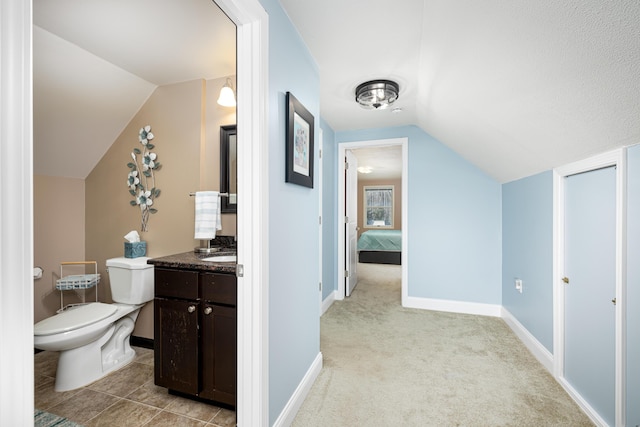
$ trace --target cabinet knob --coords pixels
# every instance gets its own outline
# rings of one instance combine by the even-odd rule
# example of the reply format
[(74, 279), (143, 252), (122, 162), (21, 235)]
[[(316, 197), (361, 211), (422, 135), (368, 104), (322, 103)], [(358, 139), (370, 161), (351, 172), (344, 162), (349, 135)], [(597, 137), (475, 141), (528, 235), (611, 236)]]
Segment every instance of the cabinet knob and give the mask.
[(188, 311), (189, 313), (193, 313), (195, 310), (195, 306), (192, 305), (188, 307)]
[(212, 308), (210, 307), (206, 307), (203, 314), (208, 315), (212, 313)]

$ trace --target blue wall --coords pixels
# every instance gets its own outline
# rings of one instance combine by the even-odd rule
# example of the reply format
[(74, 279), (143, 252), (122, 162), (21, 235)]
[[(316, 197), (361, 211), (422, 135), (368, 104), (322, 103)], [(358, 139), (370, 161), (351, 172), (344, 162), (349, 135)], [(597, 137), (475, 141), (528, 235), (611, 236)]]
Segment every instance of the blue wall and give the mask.
[[(267, 152), (269, 156), (269, 394), (269, 413), (270, 425), (275, 422), (320, 351), (319, 322), (320, 313), (318, 284), (319, 276), (319, 232), (318, 227), (319, 193), (317, 189), (318, 172), (316, 167), (314, 181), (316, 188), (312, 189), (285, 182), (285, 138), (286, 92), (290, 90), (315, 118), (315, 137), (319, 136), (319, 73), (314, 60), (277, 0), (260, 0), (269, 16), (269, 137)], [(317, 161), (317, 144), (313, 158)]]
[(326, 299), (338, 286), (336, 281), (337, 275), (337, 259), (336, 255), (337, 239), (337, 177), (336, 164), (337, 149), (335, 141), (335, 132), (321, 119), (321, 127), (324, 133), (323, 144), (323, 200), (322, 204), (323, 214), (323, 271), (323, 279), (322, 300)]
[(640, 144), (628, 149), (628, 196), (627, 225), (628, 249), (627, 258), (628, 262), (627, 277), (627, 406), (627, 425), (632, 426), (640, 425), (640, 365)]
[[(540, 174), (503, 185), (503, 304), (538, 341), (553, 353), (553, 254), (553, 180), (552, 171)], [(640, 261), (640, 212), (640, 144), (628, 149), (627, 230), (627, 397), (627, 425), (640, 425), (640, 369), (640, 319)], [(523, 279), (524, 291), (521, 295), (514, 288), (514, 277)]]
[[(552, 283), (553, 255), (553, 173), (550, 171), (502, 185), (502, 234), (503, 238), (502, 247), (503, 260), (502, 275), (502, 304), (534, 337), (552, 353), (553, 349), (553, 288)], [(519, 293), (515, 288), (515, 278), (523, 279), (523, 293)]]
[(501, 185), (447, 147), (414, 125), (401, 127), (343, 132), (336, 132), (337, 143), (403, 137), (408, 137), (408, 220), (409, 226), (408, 269), (408, 294), (412, 297), (441, 299), (490, 304), (501, 304)]
[[(497, 182), (423, 131), (413, 126), (334, 133), (319, 117), (319, 72), (303, 41), (276, 0), (259, 0), (269, 15), (269, 203), (270, 281), (269, 304), (269, 420), (273, 425), (320, 351), (318, 291), (319, 251), (317, 216), (319, 191), (285, 183), (285, 93), (290, 90), (315, 117), (315, 133), (322, 126), (324, 133), (323, 262), (324, 298), (337, 287), (334, 249), (336, 244), (337, 143), (403, 137), (409, 138), (408, 188), (409, 192), (409, 296), (504, 305), (546, 348), (552, 351), (552, 173), (547, 172), (500, 186)], [(640, 145), (629, 149), (628, 236), (627, 424), (640, 425), (640, 370), (640, 296), (640, 252)], [(516, 276), (524, 281), (524, 294), (515, 292), (513, 281)]]

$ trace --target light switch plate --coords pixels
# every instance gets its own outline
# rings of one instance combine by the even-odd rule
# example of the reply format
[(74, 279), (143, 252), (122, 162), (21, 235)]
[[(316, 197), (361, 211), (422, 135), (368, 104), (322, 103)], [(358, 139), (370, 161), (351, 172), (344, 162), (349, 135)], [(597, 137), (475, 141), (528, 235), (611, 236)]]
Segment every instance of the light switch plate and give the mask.
[(521, 279), (516, 279), (515, 282), (515, 286), (516, 290), (518, 290), (521, 294), (523, 291), (523, 283)]

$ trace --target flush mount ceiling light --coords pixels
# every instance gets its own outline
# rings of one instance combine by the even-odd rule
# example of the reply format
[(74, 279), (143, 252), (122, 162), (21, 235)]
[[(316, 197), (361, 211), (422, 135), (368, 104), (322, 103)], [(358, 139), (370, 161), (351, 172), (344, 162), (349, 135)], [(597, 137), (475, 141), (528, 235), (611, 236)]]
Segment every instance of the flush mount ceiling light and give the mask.
[(355, 95), (356, 100), (364, 109), (387, 109), (392, 103), (398, 99), (399, 87), (397, 83), (389, 80), (373, 80), (361, 84), (356, 88)]
[(219, 97), (217, 101), (218, 104), (227, 107), (235, 107), (236, 105), (235, 95), (231, 83), (231, 79), (227, 78), (225, 85), (221, 89)]

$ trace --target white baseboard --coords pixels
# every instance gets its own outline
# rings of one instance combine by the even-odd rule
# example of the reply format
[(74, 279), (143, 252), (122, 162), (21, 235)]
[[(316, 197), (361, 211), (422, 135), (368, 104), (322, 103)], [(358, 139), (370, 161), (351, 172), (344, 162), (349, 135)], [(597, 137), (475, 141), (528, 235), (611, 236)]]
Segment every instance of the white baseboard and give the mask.
[(566, 380), (561, 377), (559, 378), (554, 375), (554, 367), (553, 354), (548, 350), (509, 312), (506, 308), (502, 307), (502, 318), (521, 341), (536, 358), (549, 372), (565, 390), (569, 395), (593, 422), (597, 427), (607, 427), (606, 423), (598, 414)]
[(404, 307), (448, 312), (499, 317), (501, 316), (501, 305), (448, 300), (414, 297), (408, 296), (404, 302)]
[(275, 427), (287, 427), (291, 425), (297, 413), (304, 401), (322, 368), (322, 353), (319, 352), (303, 378), (273, 425)]
[(553, 354), (548, 350), (512, 315), (506, 308), (502, 307), (502, 318), (516, 335), (536, 358), (549, 372), (552, 375), (554, 375)]
[(597, 427), (610, 427), (607, 423), (583, 397), (563, 378), (559, 378), (558, 382), (585, 413)]
[(337, 298), (338, 291), (336, 290), (335, 290), (327, 296), (322, 302), (321, 306), (321, 310), (320, 317), (324, 314)]

